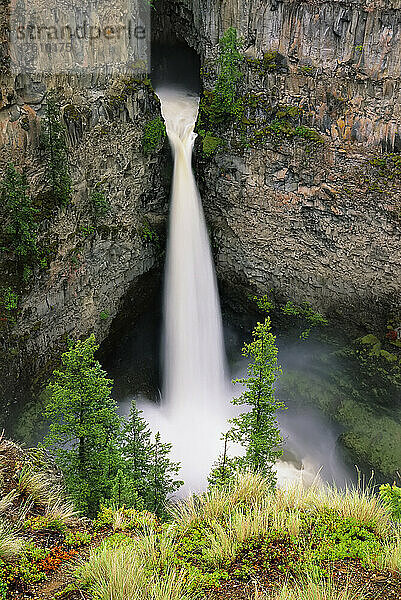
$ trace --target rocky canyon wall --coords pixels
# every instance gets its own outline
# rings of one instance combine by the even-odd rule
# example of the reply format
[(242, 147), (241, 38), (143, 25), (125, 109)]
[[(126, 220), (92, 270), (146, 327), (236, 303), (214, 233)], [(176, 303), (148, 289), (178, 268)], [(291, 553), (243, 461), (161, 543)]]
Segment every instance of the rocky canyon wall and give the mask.
[[(235, 27), (242, 38), (244, 59), (239, 94), (252, 100), (257, 109), (227, 130), (221, 147), (210, 156), (205, 156), (199, 139), (196, 148), (196, 170), (213, 239), (218, 275), (224, 285), (261, 293), (271, 289), (284, 299), (310, 300), (314, 307), (370, 327), (372, 321), (401, 311), (401, 227), (400, 135), (401, 1), (313, 0), (158, 0), (153, 15), (154, 40), (183, 39), (200, 54), (204, 89), (212, 88), (219, 39), (228, 27)], [(69, 158), (73, 187), (72, 204), (49, 210), (41, 222), (39, 235), (53, 251), (48, 270), (38, 273), (21, 295), (15, 324), (1, 328), (3, 397), (12, 398), (17, 378), (45, 373), (66, 345), (66, 337), (96, 333), (99, 342), (107, 336), (112, 322), (130, 295), (139, 302), (147, 298), (142, 276), (161, 268), (169, 182), (167, 149), (146, 156), (141, 143), (145, 123), (160, 116), (159, 105), (150, 86), (140, 81), (80, 79), (71, 76), (45, 80), (7, 75), (4, 34), (1, 40), (0, 171), (11, 160), (24, 169), (38, 203), (45, 193), (44, 168), (39, 142), (45, 90), (55, 86), (61, 99), (62, 116), (68, 131)], [(323, 143), (311, 144), (298, 136), (264, 136), (260, 143), (234, 143), (244, 129), (246, 138), (263, 112), (283, 110), (296, 112), (296, 125), (317, 131)], [(111, 207), (107, 215), (95, 219), (90, 194), (101, 188)], [(260, 70), (266, 57), (268, 69)]]
[[(299, 123), (319, 132), (323, 141), (313, 152), (299, 139), (266, 139), (257, 147), (239, 149), (230, 143), (210, 158), (200, 158), (197, 166), (205, 207), (214, 230), (217, 266), (220, 280), (228, 285), (233, 281), (260, 293), (272, 288), (284, 298), (306, 299), (330, 314), (350, 318), (358, 325), (373, 327), (372, 322), (378, 319), (382, 327), (387, 315), (401, 312), (401, 248), (400, 137), (401, 3), (378, 1), (225, 0), (185, 0), (163, 4), (168, 25), (159, 35), (182, 35), (201, 55), (205, 73), (215, 60), (218, 40), (228, 27), (236, 27), (243, 41), (244, 79), (240, 93), (265, 106), (299, 110)], [(261, 75), (255, 64), (276, 55), (279, 64)], [(243, 124), (237, 122), (227, 134), (227, 139), (234, 138)], [(211, 90), (213, 83), (206, 74), (204, 87)]]
[[(166, 153), (144, 153), (142, 141), (146, 123), (160, 116), (159, 103), (147, 79), (119, 78), (109, 79), (69, 77), (41, 78), (3, 76), (0, 111), (0, 164), (3, 172), (10, 161), (25, 172), (36, 203), (41, 206), (43, 217), (39, 230), (39, 244), (50, 250), (49, 268), (37, 271), (25, 285), (24, 293), (19, 290), (19, 305), (13, 322), (2, 322), (0, 331), (2, 384), (1, 399), (10, 403), (18, 390), (29, 396), (25, 383), (47, 375), (65, 349), (67, 338), (76, 339), (94, 332), (99, 343), (106, 337), (114, 318), (130, 295), (132, 313), (138, 312), (146, 301), (148, 291), (144, 276), (161, 268), (169, 182), (165, 172), (168, 162)], [(44, 113), (45, 93), (50, 89), (56, 89), (59, 96), (63, 123), (67, 130), (68, 158), (72, 182), (72, 200), (64, 207), (50, 205), (43, 212), (43, 204), (48, 201), (45, 167), (40, 148), (40, 132)], [(107, 211), (97, 214), (93, 204), (93, 192), (99, 192), (107, 205)], [(9, 281), (8, 274), (2, 271), (3, 281)]]

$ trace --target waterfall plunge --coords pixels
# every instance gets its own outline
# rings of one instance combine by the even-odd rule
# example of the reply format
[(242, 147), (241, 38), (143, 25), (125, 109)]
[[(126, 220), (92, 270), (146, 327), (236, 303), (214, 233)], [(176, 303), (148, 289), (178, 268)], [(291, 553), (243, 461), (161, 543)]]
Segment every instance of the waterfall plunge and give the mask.
[(165, 281), (164, 316), (164, 387), (161, 407), (157, 410), (146, 405), (143, 409), (153, 428), (158, 427), (166, 440), (173, 444), (172, 457), (181, 462), (182, 468), (180, 475), (185, 482), (185, 492), (205, 489), (207, 476), (222, 447), (221, 434), (227, 427), (226, 422), (229, 415), (229, 397), (228, 384), (225, 377), (225, 361), (221, 315), (215, 273), (201, 201), (191, 166), (192, 151), (195, 138), (194, 129), (197, 115), (199, 99), (180, 90), (162, 89), (157, 92), (162, 104), (162, 112), (174, 157), (174, 167)]

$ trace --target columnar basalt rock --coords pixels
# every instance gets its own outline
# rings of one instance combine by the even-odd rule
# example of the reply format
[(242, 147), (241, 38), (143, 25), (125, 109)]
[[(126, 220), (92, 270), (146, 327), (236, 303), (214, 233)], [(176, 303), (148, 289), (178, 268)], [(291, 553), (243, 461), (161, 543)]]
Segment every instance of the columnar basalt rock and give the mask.
[[(386, 149), (401, 148), (400, 128), (401, 114), (401, 89), (400, 85), (401, 65), (401, 3), (397, 0), (392, 2), (300, 0), (231, 0), (223, 2), (215, 0), (192, 0), (174, 1), (160, 0), (162, 10), (155, 18), (156, 36), (172, 36), (174, 32), (198, 50), (203, 59), (207, 61), (223, 32), (229, 27), (235, 27), (244, 41), (245, 55), (262, 59), (266, 52), (276, 51), (286, 58), (288, 69), (286, 77), (273, 76), (266, 82), (268, 91), (281, 98), (281, 102), (290, 101), (307, 105), (314, 115), (315, 124), (333, 138), (345, 141), (357, 141), (370, 145), (385, 145)], [(163, 28), (159, 28), (159, 18), (163, 18)], [(333, 112), (332, 103), (339, 104)], [(252, 87), (252, 77), (247, 84)]]

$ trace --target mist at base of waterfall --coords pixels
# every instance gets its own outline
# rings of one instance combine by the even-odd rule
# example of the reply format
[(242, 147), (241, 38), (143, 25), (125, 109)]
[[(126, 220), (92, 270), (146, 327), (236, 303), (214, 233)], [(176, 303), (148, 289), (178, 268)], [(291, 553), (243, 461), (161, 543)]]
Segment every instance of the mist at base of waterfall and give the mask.
[[(241, 393), (239, 385), (229, 385), (223, 417), (212, 411), (205, 420), (207, 431), (207, 461), (203, 442), (197, 453), (192, 452), (188, 462), (186, 448), (191, 448), (194, 432), (200, 419), (194, 413), (189, 415), (186, 424), (179, 426), (169, 419), (160, 402), (160, 387), (158, 350), (160, 345), (160, 320), (153, 308), (140, 319), (135, 327), (120, 344), (113, 356), (113, 362), (107, 365), (110, 374), (115, 380), (115, 396), (118, 400), (121, 414), (128, 415), (132, 401), (136, 402), (150, 424), (152, 431), (160, 429), (163, 441), (171, 442), (174, 459), (184, 464), (178, 476), (187, 483), (179, 492), (182, 497), (189, 491), (199, 491), (205, 488), (209, 468), (223, 450), (223, 443), (220, 439), (222, 432), (226, 431), (225, 418), (233, 409), (229, 401)], [(278, 335), (279, 362), (283, 369), (283, 376), (278, 381), (277, 396), (289, 407), (278, 415), (279, 427), (284, 440), (284, 455), (276, 464), (279, 486), (287, 486), (301, 477), (309, 485), (317, 477), (321, 482), (335, 483), (340, 487), (357, 479), (356, 470), (344, 464), (339, 439), (341, 431), (317, 406), (306, 405), (302, 397), (295, 397), (290, 400), (281, 388), (281, 380), (300, 369), (313, 390), (315, 377), (324, 382), (334, 366), (334, 362), (318, 366), (316, 357), (329, 354), (332, 350), (329, 344), (308, 340), (301, 343), (298, 338), (299, 332), (282, 336)], [(254, 318), (249, 317), (247, 326), (239, 328), (229, 312), (225, 317), (224, 335), (226, 351), (228, 356), (228, 379), (242, 377), (246, 369), (246, 360), (241, 355), (241, 348), (244, 342), (250, 341)], [(232, 456), (234, 448), (228, 448)]]

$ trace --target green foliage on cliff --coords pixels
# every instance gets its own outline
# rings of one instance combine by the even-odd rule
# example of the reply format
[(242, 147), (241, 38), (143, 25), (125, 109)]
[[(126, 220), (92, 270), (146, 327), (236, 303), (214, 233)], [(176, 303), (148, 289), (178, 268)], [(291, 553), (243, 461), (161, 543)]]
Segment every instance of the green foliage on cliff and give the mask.
[(3, 323), (15, 323), (15, 313), (18, 307), (19, 299), (19, 294), (10, 287), (0, 287), (0, 325)]
[(269, 72), (273, 72), (277, 70), (278, 69), (279, 59), (280, 55), (279, 55), (278, 51), (274, 51), (272, 50), (264, 53), (262, 62), (265, 69)]
[(37, 252), (37, 225), (35, 221), (37, 210), (33, 205), (26, 177), (18, 172), (11, 163), (7, 168), (4, 180), (1, 185), (1, 200), (5, 207), (6, 213), (6, 223), (5, 232), (8, 237), (9, 247), (18, 259), (23, 261), (35, 259)]
[(90, 196), (90, 200), (93, 207), (95, 213), (95, 217), (98, 218), (105, 217), (110, 211), (110, 204), (106, 197), (104, 192), (98, 184), (93, 190)]
[(51, 90), (47, 96), (45, 110), (45, 114), (42, 124), (42, 143), (46, 165), (47, 183), (51, 190), (52, 197), (56, 204), (64, 206), (70, 203), (72, 191), (72, 184), (69, 172), (67, 144), (66, 141), (66, 130), (62, 118), (60, 109), (55, 92)]
[(242, 60), (242, 56), (240, 52), (241, 44), (236, 29), (231, 27), (223, 35), (219, 42), (219, 55), (217, 60), (218, 70), (218, 78), (216, 86), (213, 91), (210, 105), (207, 110), (210, 119), (218, 123), (226, 121), (229, 119), (236, 118), (242, 114), (242, 104), (241, 99), (238, 95), (238, 84), (242, 76), (240, 68)]
[(310, 304), (306, 300), (300, 303), (296, 303), (288, 300), (285, 304), (274, 302), (268, 293), (261, 297), (252, 297), (259, 309), (266, 313), (274, 313), (276, 320), (284, 314), (287, 322), (286, 325), (296, 326), (302, 329), (299, 337), (303, 340), (307, 339), (313, 328), (328, 325), (328, 320), (322, 314), (314, 310)]
[(26, 177), (15, 169), (14, 165), (10, 164), (7, 168), (5, 176), (0, 187), (0, 196), (4, 211), (4, 221), (2, 225), (2, 251), (12, 255), (17, 269), (21, 275), (36, 264), (38, 260), (37, 236), (38, 228), (36, 221), (38, 211), (33, 203)]
[(375, 475), (379, 480), (396, 478), (401, 465), (401, 408), (393, 401), (400, 396), (401, 378), (401, 358), (398, 348), (393, 346), (389, 340), (370, 334), (351, 342), (335, 336), (330, 331), (324, 336), (330, 336), (327, 344), (321, 342), (318, 353), (314, 351), (312, 346), (310, 350), (314, 366), (313, 372), (307, 373), (301, 368), (294, 367), (286, 370), (280, 380), (280, 391), (287, 404), (294, 404), (298, 407), (309, 406), (316, 407), (340, 425), (342, 432), (339, 439), (339, 444), (351, 466), (357, 464), (366, 472), (374, 471)]
[(281, 142), (287, 139), (298, 139), (307, 141), (307, 150), (310, 151), (314, 149), (318, 146), (324, 143), (322, 136), (316, 131), (304, 125), (295, 124), (291, 114), (288, 113), (280, 118), (275, 118), (260, 128), (255, 128), (250, 137), (250, 144), (263, 143), (264, 140), (273, 140)]
[[(244, 89), (242, 94), (239, 85), (243, 75), (244, 65), (252, 69), (256, 66), (259, 77), (264, 78), (274, 71), (285, 68), (285, 59), (276, 51), (266, 52), (263, 59), (244, 58), (241, 53), (241, 42), (235, 29), (229, 28), (219, 41), (219, 52), (215, 67), (217, 72), (215, 87), (204, 90), (200, 103), (197, 129), (202, 139), (202, 149), (205, 156), (210, 156), (223, 147), (223, 144), (214, 144), (215, 140), (224, 139), (229, 130), (230, 144), (233, 148), (254, 148), (268, 143), (281, 144), (288, 140), (295, 140), (304, 144), (307, 154), (315, 150), (325, 142), (318, 132), (302, 123), (301, 117), (306, 115), (298, 106), (284, 106), (275, 103), (271, 96), (266, 93), (262, 82), (262, 90), (257, 93)], [(205, 68), (203, 74), (209, 74)]]
[(158, 150), (162, 142), (165, 138), (166, 134), (166, 130), (164, 121), (159, 117), (158, 117), (145, 124), (142, 142), (143, 150), (145, 154), (150, 154)]
[(139, 229), (139, 233), (141, 238), (146, 245), (152, 243), (158, 246), (159, 238), (157, 233), (152, 226), (148, 219), (143, 219), (141, 225)]
[(201, 131), (200, 134), (202, 138), (202, 146), (203, 152), (206, 156), (210, 156), (216, 152), (220, 148), (225, 144), (222, 138), (212, 136), (209, 132), (205, 133), (204, 131)]
[(51, 449), (64, 473), (68, 490), (81, 510), (92, 515), (98, 510), (101, 502), (113, 500), (139, 508), (150, 508), (160, 516), (164, 516), (164, 506), (168, 495), (183, 483), (175, 479), (180, 465), (169, 460), (171, 445), (162, 443), (158, 434), (151, 440), (150, 430), (134, 406), (128, 420), (119, 418), (115, 401), (111, 398), (112, 382), (94, 356), (98, 348), (93, 335), (87, 339), (70, 346), (69, 350), (62, 355), (61, 368), (55, 371), (48, 387), (49, 399), (45, 413), (50, 422), (49, 432), (44, 441), (45, 446)]
[(304, 321), (310, 326), (300, 334), (300, 339), (306, 339), (309, 335), (313, 327), (328, 325), (328, 320), (320, 313), (314, 310), (309, 303), (305, 301), (298, 305), (291, 301), (288, 301), (284, 306), (280, 306), (280, 310), (287, 316), (291, 315), (299, 320)]
[(376, 168), (379, 175), (381, 177), (391, 180), (401, 177), (401, 155), (393, 153), (390, 153), (370, 160), (370, 164)]
[(228, 28), (219, 41), (219, 53), (216, 66), (218, 72), (216, 86), (211, 90), (205, 90), (200, 102), (197, 128), (203, 140), (203, 151), (205, 155), (210, 156), (221, 146), (223, 141), (220, 135), (229, 125), (241, 117), (243, 110), (242, 98), (238, 95), (238, 85), (243, 75), (240, 68), (243, 58), (240, 51), (242, 45), (235, 28)]

